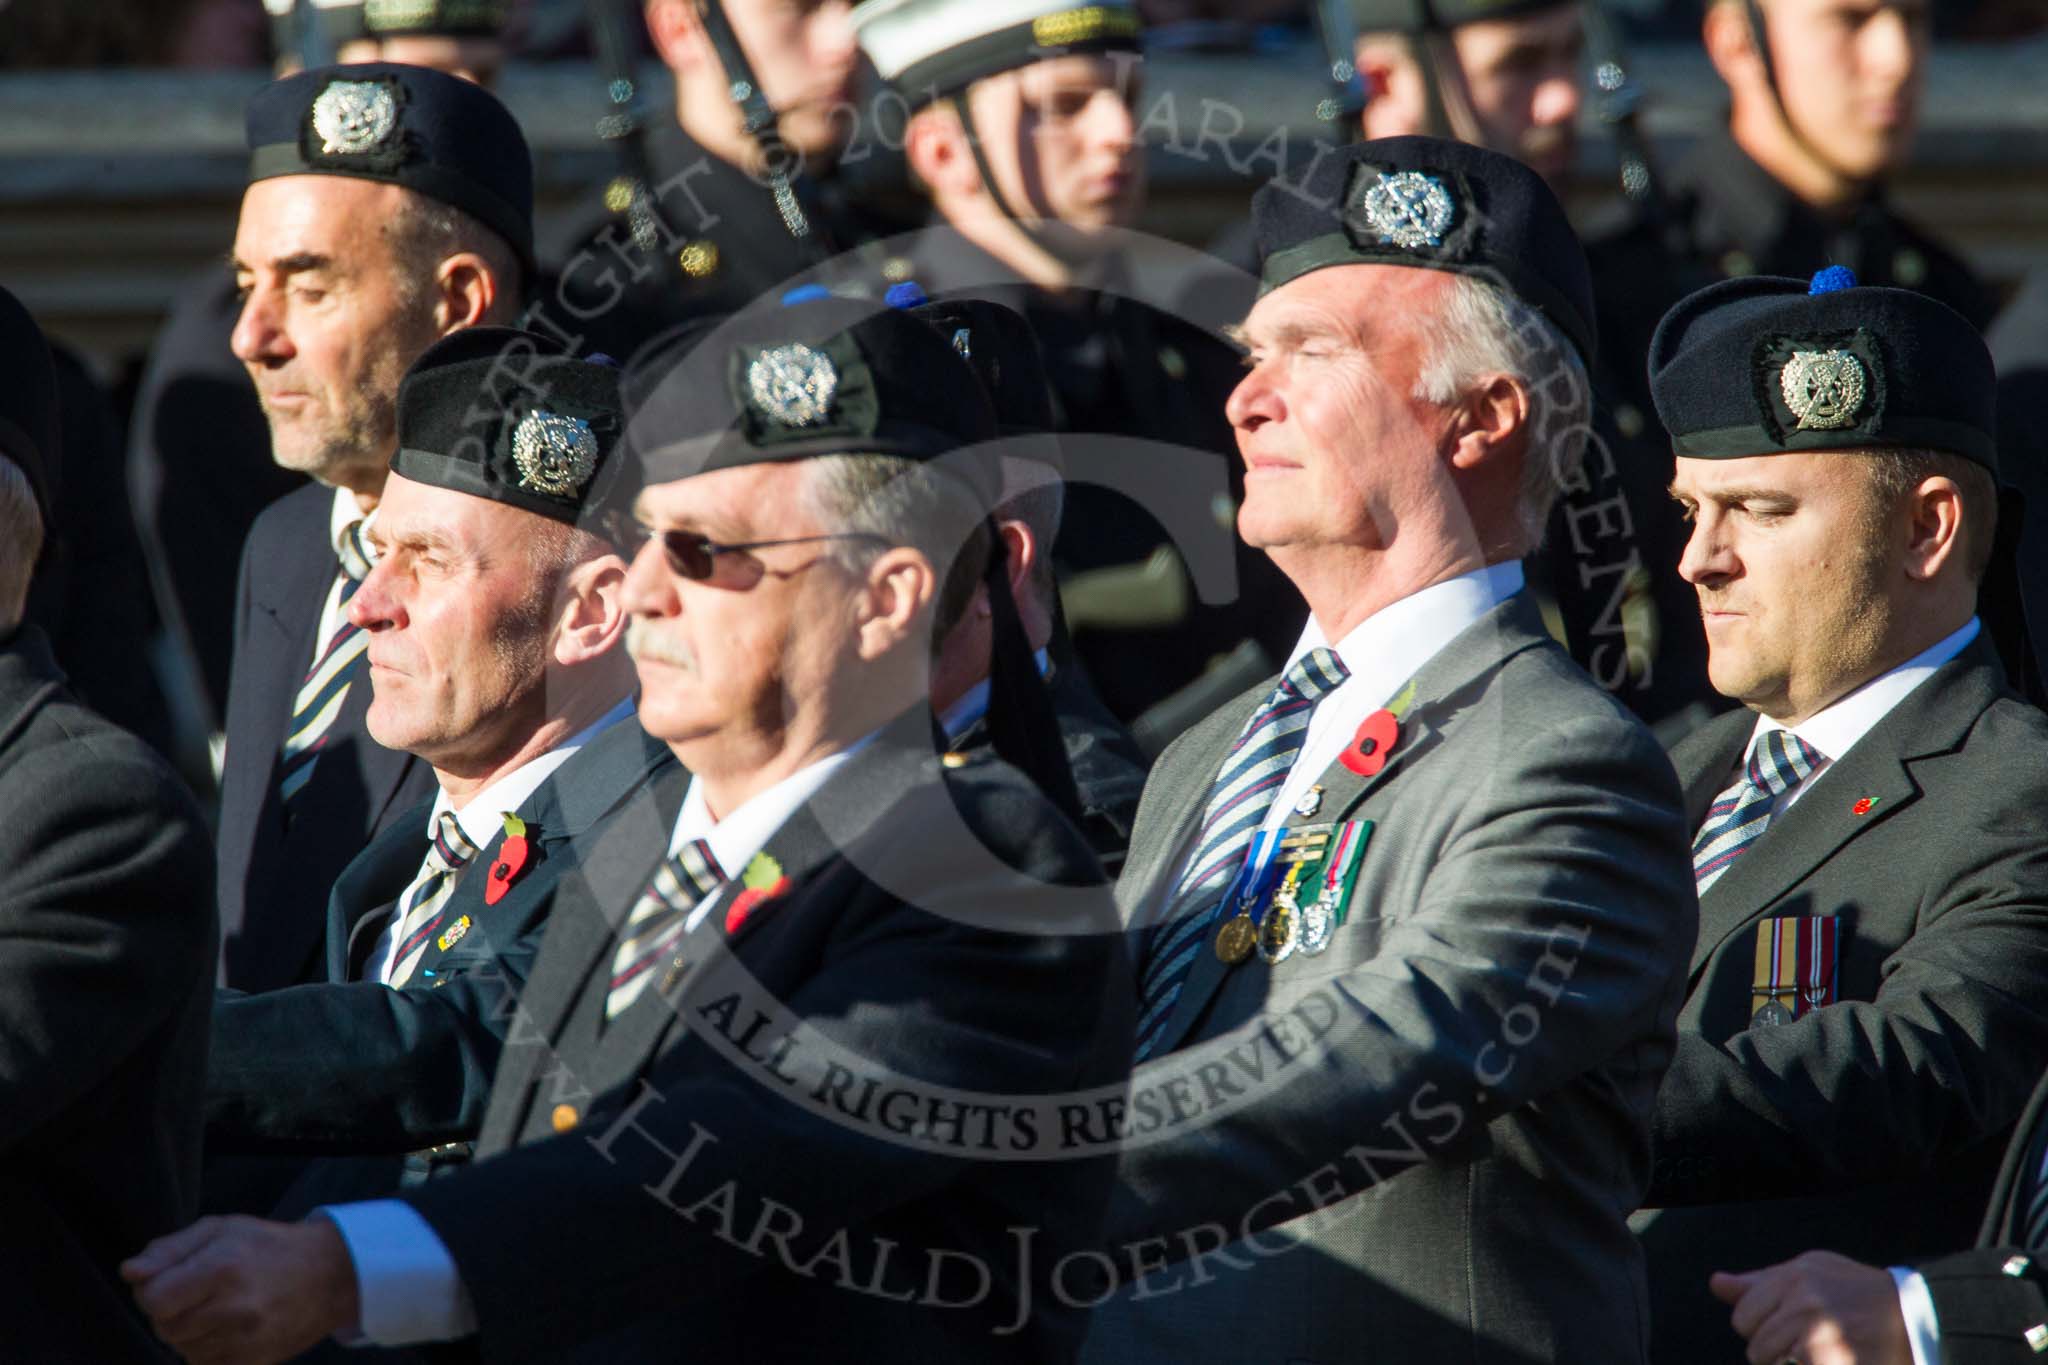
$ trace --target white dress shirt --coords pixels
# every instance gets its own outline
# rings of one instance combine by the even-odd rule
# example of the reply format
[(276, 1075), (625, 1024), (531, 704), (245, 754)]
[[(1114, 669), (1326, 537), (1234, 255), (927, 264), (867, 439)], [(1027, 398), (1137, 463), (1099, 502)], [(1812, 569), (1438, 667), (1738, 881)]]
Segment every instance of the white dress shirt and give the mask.
[[(635, 713), (635, 699), (628, 697), (566, 742), (539, 755), (507, 773), (477, 793), (454, 815), (463, 835), (479, 853), (490, 846), (502, 826), (503, 815), (512, 814), (565, 762), (598, 736)], [(395, 905), (379, 940), (362, 967), (362, 979), (389, 983), (405, 918), (405, 905)], [(424, 832), (431, 844), (442, 814), (453, 807), (445, 789), (438, 790)], [(457, 882), (470, 870), (467, 863), (454, 874)], [(427, 864), (423, 856), (421, 875)]]
[(1774, 816), (1797, 802), (1836, 761), (1914, 690), (1971, 643), (1980, 632), (1980, 623), (1974, 615), (1965, 625), (1921, 653), (1858, 688), (1797, 725), (1789, 727), (1759, 714), (1744, 760), (1758, 741), (1771, 730), (1788, 729), (1822, 754), (1822, 762), (1774, 808)]
[[(349, 526), (359, 521), (364, 522), (364, 550), (369, 552), (368, 531), (375, 518), (375, 510), (365, 515), (350, 489), (336, 487), (330, 511), (329, 544), (339, 555), (339, 547)], [(318, 662), (332, 636), (345, 620), (346, 607), (341, 598), (343, 583), (338, 572), (326, 596), (309, 666)], [(377, 562), (373, 554), (370, 562)]]
[[(940, 725), (950, 741), (956, 738), (984, 716), (988, 707), (991, 688), (990, 680), (986, 676), (970, 688), (940, 715)], [(1045, 676), (1051, 667), (1047, 651), (1042, 648), (1035, 651), (1034, 658), (1041, 677)]]
[[(349, 1252), (357, 1277), (361, 1315), (360, 1332), (349, 1344), (397, 1346), (466, 1336), (478, 1328), (473, 1303), (450, 1254), (425, 1220), (402, 1200), (387, 1199), (323, 1207), (315, 1211), (336, 1225)], [(769, 839), (837, 770), (874, 739), (872, 733), (848, 748), (817, 761), (751, 798), (720, 821), (713, 819), (696, 778), (691, 780), (668, 847), (671, 854), (692, 839), (706, 839), (721, 870), (734, 879)], [(685, 933), (694, 931), (725, 892), (723, 886), (700, 901), (686, 921)]]

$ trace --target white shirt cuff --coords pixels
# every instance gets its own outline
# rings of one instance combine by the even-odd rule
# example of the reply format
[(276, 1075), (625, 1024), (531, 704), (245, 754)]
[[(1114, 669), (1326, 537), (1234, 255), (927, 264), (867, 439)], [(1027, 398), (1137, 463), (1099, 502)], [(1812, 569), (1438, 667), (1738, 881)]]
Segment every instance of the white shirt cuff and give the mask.
[(1923, 1277), (1908, 1267), (1888, 1267), (1897, 1290), (1901, 1313), (1907, 1332), (1914, 1365), (1941, 1365), (1941, 1349), (1938, 1321), (1930, 1291)]
[(423, 1217), (400, 1200), (378, 1200), (316, 1208), (338, 1228), (354, 1264), (360, 1298), (360, 1335), (348, 1343), (394, 1346), (462, 1337), (475, 1331), (478, 1323), (471, 1299), (449, 1252)]

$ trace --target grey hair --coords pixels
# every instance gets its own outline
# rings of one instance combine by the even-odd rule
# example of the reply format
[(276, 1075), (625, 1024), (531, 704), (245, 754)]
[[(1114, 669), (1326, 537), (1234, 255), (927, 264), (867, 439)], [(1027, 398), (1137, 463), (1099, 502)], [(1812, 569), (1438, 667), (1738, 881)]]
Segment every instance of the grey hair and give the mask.
[(823, 532), (859, 532), (876, 539), (827, 541), (827, 555), (850, 574), (862, 575), (886, 547), (909, 547), (922, 552), (942, 576), (933, 622), (933, 650), (965, 616), (993, 546), (987, 523), (964, 482), (924, 462), (899, 457), (836, 455), (810, 459), (802, 498)]
[(1529, 396), (1529, 436), (1516, 512), (1521, 538), (1519, 553), (1530, 553), (1540, 544), (1551, 508), (1562, 490), (1575, 479), (1584, 456), (1590, 428), (1591, 388), (1585, 366), (1577, 351), (1551, 321), (1492, 282), (1456, 274), (1442, 308), (1422, 325), (1428, 356), (1419, 373), (1413, 397), (1440, 405), (1452, 404), (1494, 376), (1506, 376), (1520, 385)]
[(400, 208), (381, 225), (397, 266), (400, 301), (409, 310), (418, 304), (443, 260), (468, 251), (482, 258), (501, 286), (494, 314), (508, 321), (519, 313), (524, 284), (521, 268), (513, 249), (503, 237), (470, 214), (440, 200), (409, 189), (400, 198)]
[(46, 529), (32, 489), (24, 470), (6, 455), (0, 453), (0, 630), (12, 630), (22, 619), (36, 564), (44, 542)]

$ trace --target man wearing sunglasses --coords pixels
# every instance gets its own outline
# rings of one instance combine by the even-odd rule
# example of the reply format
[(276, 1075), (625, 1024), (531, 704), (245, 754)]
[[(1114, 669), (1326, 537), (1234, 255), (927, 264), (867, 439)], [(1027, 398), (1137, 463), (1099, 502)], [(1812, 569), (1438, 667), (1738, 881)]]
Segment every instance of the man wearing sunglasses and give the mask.
[(306, 888), (327, 909), (327, 981), (217, 1001), (207, 1099), (209, 1149), (216, 1154), (319, 1146), (351, 1155), (313, 1165), (280, 1206), (298, 1212), (326, 1199), (387, 1192), (465, 1157), (480, 1123), (510, 1002), (527, 977), (558, 882), (584, 844), (615, 823), (640, 819), (650, 840), (680, 799), (680, 777), (670, 751), (631, 723), (633, 680), (624, 651), (623, 562), (613, 544), (577, 525), (608, 481), (622, 420), (616, 369), (563, 356), (544, 338), (506, 328), (473, 328), (434, 345), (415, 365), (398, 391), (398, 445), (376, 529), (381, 558), (349, 602), (349, 618), (369, 635), (367, 729), (381, 743), (416, 755), (436, 773), (438, 794), (408, 811), (350, 863), (332, 889)]
[[(642, 688), (640, 720), (693, 774), (664, 853), (607, 835), (562, 891), (500, 1067), (475, 1164), (391, 1200), (333, 1207), (297, 1226), (209, 1219), (153, 1244), (125, 1267), (142, 1305), (172, 1344), (213, 1360), (275, 1361), (339, 1331), (388, 1345), (476, 1334), (482, 1358), (585, 1361), (720, 1360), (1055, 1360), (1072, 1355), (1082, 1313), (1050, 1280), (1062, 1256), (1088, 1253), (1109, 1193), (1104, 1159), (1000, 1160), (1044, 1147), (1006, 1116), (1073, 1088), (1116, 1090), (1131, 1044), (1128, 960), (1094, 857), (1042, 787), (1061, 785), (1012, 670), (997, 667), (990, 716), (999, 761), (936, 752), (928, 696), (931, 648), (983, 588), (994, 604), (999, 665), (1021, 642), (986, 518), (1001, 489), (989, 468), (956, 457), (996, 435), (986, 396), (945, 338), (908, 314), (833, 299), (743, 317), (703, 342), (639, 398), (632, 431), (647, 477), (634, 511), (650, 534), (621, 590)], [(912, 1100), (933, 1122), (895, 1128), (835, 1082), (834, 1064)], [(925, 1101), (965, 1092), (1005, 1098), (962, 1124)], [(905, 1274), (940, 1294), (903, 1293)]]

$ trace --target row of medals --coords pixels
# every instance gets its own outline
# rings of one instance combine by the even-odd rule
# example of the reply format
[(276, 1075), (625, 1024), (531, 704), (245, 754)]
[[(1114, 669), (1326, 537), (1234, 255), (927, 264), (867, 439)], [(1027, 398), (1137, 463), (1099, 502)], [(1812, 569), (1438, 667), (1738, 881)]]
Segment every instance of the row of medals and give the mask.
[(1328, 827), (1289, 835), (1281, 841), (1280, 856), (1289, 863), (1288, 871), (1263, 917), (1255, 922), (1251, 914), (1257, 894), (1241, 898), (1238, 912), (1220, 927), (1213, 947), (1217, 957), (1230, 966), (1247, 960), (1255, 948), (1266, 963), (1278, 964), (1298, 950), (1312, 957), (1328, 949), (1336, 922), (1336, 912), (1342, 893), (1342, 882), (1318, 877), (1322, 884), (1314, 899), (1304, 906), (1300, 900), (1299, 884), (1313, 871), (1319, 871), (1334, 831)]

